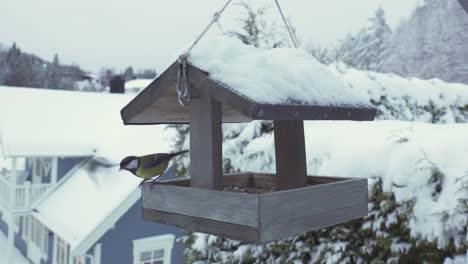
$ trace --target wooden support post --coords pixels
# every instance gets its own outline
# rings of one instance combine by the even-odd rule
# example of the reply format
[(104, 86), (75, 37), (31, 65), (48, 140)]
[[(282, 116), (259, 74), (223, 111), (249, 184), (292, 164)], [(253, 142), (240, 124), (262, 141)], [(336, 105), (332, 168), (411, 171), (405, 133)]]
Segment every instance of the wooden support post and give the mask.
[(274, 122), (275, 153), (276, 159), (277, 189), (282, 190), (296, 188), (306, 186), (307, 178), (307, 170), (305, 148), (304, 128), (303, 121), (289, 121), (279, 120)]
[(193, 98), (190, 103), (190, 162), (191, 186), (196, 188), (217, 189), (221, 189), (222, 173), (222, 118), (221, 103), (212, 98), (210, 94), (200, 94), (199, 98)]

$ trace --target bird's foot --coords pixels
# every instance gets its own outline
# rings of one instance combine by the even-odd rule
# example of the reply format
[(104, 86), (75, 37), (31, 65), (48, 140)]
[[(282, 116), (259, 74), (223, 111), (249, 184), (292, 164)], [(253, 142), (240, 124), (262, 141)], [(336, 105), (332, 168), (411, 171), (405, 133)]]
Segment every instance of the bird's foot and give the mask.
[(146, 182), (148, 180), (145, 179), (141, 181), (139, 185), (140, 190), (142, 185), (142, 184)]
[(160, 177), (161, 176), (159, 176), (155, 178), (151, 181), (152, 185), (154, 185)]

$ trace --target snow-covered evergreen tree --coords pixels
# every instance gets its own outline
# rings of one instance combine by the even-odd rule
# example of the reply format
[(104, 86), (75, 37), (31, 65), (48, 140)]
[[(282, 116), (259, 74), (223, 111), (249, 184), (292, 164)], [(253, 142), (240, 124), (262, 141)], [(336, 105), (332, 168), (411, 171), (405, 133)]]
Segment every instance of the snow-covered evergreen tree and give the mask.
[(386, 59), (389, 42), (392, 32), (386, 21), (384, 9), (378, 8), (375, 12), (375, 16), (369, 19), (369, 25), (356, 34), (349, 34), (343, 41), (337, 52), (339, 55), (339, 59), (351, 66), (359, 69), (366, 70), (379, 71), (381, 67), (381, 63)]
[[(394, 157), (414, 152), (414, 163), (401, 164), (397, 160), (393, 171), (372, 163), (374, 159), (363, 153), (362, 160), (371, 159), (369, 163), (351, 167), (365, 167), (364, 171), (369, 171), (369, 217), (260, 246), (198, 233), (187, 233), (185, 238), (187, 262), (210, 263), (441, 263), (456, 258), (461, 264), (468, 249), (468, 209), (467, 205), (468, 195), (468, 166), (455, 168), (434, 160), (424, 152), (424, 148), (433, 148), (420, 143), (418, 138), (412, 135), (412, 125), (402, 127), (392, 126), (388, 134), (378, 135), (384, 139), (377, 144), (390, 145), (390, 153), (397, 151)], [(414, 79), (407, 79), (396, 76), (349, 69), (342, 65), (331, 65), (330, 69), (358, 93), (366, 94), (378, 111), (378, 119), (395, 119), (433, 123), (463, 123), (468, 121), (468, 88), (463, 85), (445, 83), (439, 80), (426, 81)], [(253, 122), (246, 124), (223, 124), (223, 157), (226, 171), (251, 171), (274, 172), (275, 168), (272, 128), (261, 122)], [(307, 153), (309, 174), (328, 175), (326, 169), (341, 167), (349, 174), (342, 162), (331, 162), (336, 155), (347, 160), (353, 154), (343, 145), (341, 151), (335, 147), (326, 148), (327, 152), (318, 151), (320, 147), (315, 144)], [(310, 123), (310, 135), (323, 134), (323, 138), (315, 139), (305, 136), (316, 144), (328, 140), (333, 129), (320, 132)], [(178, 148), (187, 147), (188, 129), (185, 134), (180, 134), (177, 143)], [(438, 209), (440, 213), (424, 215), (428, 204)], [(411, 180), (406, 183), (391, 180), (398, 175)], [(187, 159), (180, 161), (182, 171), (186, 172), (189, 164)], [(451, 202), (444, 200), (455, 195), (459, 198)], [(428, 231), (429, 226), (440, 231)], [(457, 159), (450, 164), (458, 164)], [(435, 137), (428, 142), (437, 141)], [(451, 150), (441, 156), (449, 155)], [(419, 221), (424, 224), (420, 227)]]
[(63, 89), (61, 79), (62, 79), (62, 75), (60, 71), (60, 64), (59, 59), (57, 54), (55, 54), (52, 63), (47, 65), (46, 74), (46, 83), (47, 81), (46, 87), (50, 89)]
[(32, 60), (28, 57), (23, 55), (19, 47), (14, 43), (9, 49), (7, 53), (6, 60), (7, 71), (4, 82), (5, 85), (13, 86), (34, 87), (33, 65)]
[[(468, 195), (461, 195), (465, 190), (460, 182), (453, 183), (446, 174), (451, 172), (439, 166), (423, 154), (416, 167), (407, 168), (408, 173), (414, 170), (424, 179), (418, 186), (410, 188), (393, 183), (377, 172), (370, 177), (369, 198), (369, 216), (362, 219), (304, 234), (265, 245), (253, 245), (205, 234), (187, 232), (183, 239), (186, 246), (186, 263), (425, 263), (439, 263), (453, 259), (460, 260), (468, 249), (467, 237), (468, 219), (467, 203)], [(468, 92), (460, 92), (467, 87), (434, 80), (430, 81), (410, 80), (395, 76), (355, 70), (338, 63), (329, 67), (352, 88), (366, 95), (374, 106), (378, 109), (378, 119), (395, 119), (435, 123), (468, 122)], [(275, 172), (274, 152), (272, 148), (273, 127), (270, 122), (255, 121), (247, 124), (223, 124), (223, 163), (225, 172), (250, 171)], [(443, 214), (432, 216), (438, 223), (445, 221), (450, 224), (441, 227), (442, 231), (432, 237), (422, 234), (414, 229), (420, 213), (415, 196), (407, 195), (402, 199), (401, 193), (414, 194), (417, 187), (436, 203), (448, 186), (456, 186), (460, 201), (452, 210), (442, 208)], [(308, 172), (316, 175), (330, 157), (330, 153), (308, 153)], [(406, 131), (397, 131), (387, 139), (397, 149), (405, 149), (413, 139), (407, 136)], [(189, 126), (173, 126), (178, 131), (174, 149), (186, 149), (188, 145)], [(245, 42), (259, 46), (257, 37), (244, 34), (257, 34), (258, 30), (244, 30), (238, 36)], [(186, 177), (190, 163), (186, 157), (178, 160), (178, 172)], [(368, 42), (375, 44), (375, 56), (385, 56), (383, 45), (376, 45), (380, 42)], [(383, 13), (377, 12), (375, 17), (370, 24), (384, 22)], [(362, 60), (363, 67), (377, 67), (378, 62), (366, 63)], [(250, 18), (244, 21), (259, 21)], [(461, 181), (465, 178), (458, 177), (456, 181)], [(453, 92), (444, 92), (448, 88)]]
[(467, 47), (468, 39), (468, 16), (456, 0), (425, 0), (425, 4), (415, 10), (411, 17), (399, 26), (392, 39), (388, 57), (382, 66), (382, 71), (396, 73), (402, 76), (411, 77), (415, 77), (427, 79), (432, 78), (440, 78), (449, 82), (457, 82), (468, 83), (468, 51)]
[[(274, 22), (270, 20), (267, 20), (267, 13), (271, 8), (268, 6), (263, 6), (255, 9), (250, 2), (241, 1), (243, 2), (238, 3), (244, 13), (239, 21), (240, 30), (232, 30), (227, 32), (227, 35), (233, 36), (240, 39), (243, 43), (260, 48), (274, 48), (287, 46), (289, 42), (283, 25), (278, 25)], [(296, 29), (292, 28), (293, 32)], [(288, 25), (291, 25), (290, 21)]]

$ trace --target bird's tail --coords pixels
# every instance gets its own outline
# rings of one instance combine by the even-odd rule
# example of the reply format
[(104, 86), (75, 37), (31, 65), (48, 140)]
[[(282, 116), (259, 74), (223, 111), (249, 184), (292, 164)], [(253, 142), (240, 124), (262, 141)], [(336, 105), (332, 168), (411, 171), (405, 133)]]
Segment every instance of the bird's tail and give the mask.
[(183, 151), (172, 153), (170, 154), (171, 158), (178, 156), (185, 153), (189, 152), (189, 150), (183, 150)]

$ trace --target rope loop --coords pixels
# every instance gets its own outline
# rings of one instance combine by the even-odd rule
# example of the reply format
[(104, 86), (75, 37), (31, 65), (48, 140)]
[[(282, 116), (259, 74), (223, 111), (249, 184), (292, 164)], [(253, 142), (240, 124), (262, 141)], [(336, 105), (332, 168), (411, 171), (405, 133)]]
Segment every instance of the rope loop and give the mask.
[[(176, 90), (177, 88), (178, 100), (179, 104), (183, 107), (188, 106), (191, 100), (188, 88), (187, 69), (187, 63), (188, 53), (184, 53), (178, 57), (178, 66), (177, 83)], [(182, 82), (184, 82), (183, 88), (182, 86)]]
[(213, 20), (216, 24), (219, 20), (220, 18), (220, 13), (219, 12), (215, 12), (213, 15)]

